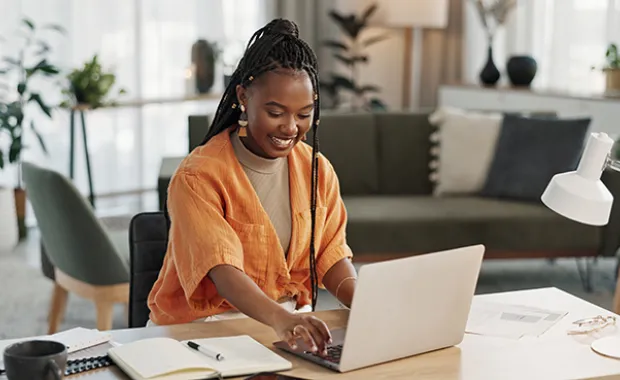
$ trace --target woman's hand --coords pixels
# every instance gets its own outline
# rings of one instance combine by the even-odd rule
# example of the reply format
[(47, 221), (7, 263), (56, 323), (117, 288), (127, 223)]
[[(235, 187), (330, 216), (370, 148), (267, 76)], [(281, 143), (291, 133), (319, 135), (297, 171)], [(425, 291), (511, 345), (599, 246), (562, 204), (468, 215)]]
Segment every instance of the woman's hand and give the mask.
[(324, 355), (327, 354), (326, 346), (331, 343), (332, 339), (327, 325), (321, 320), (313, 316), (302, 313), (296, 314), (287, 312), (278, 315), (274, 320), (272, 327), (281, 339), (289, 344), (292, 349), (296, 349), (297, 345), (296, 340), (301, 337), (312, 352)]

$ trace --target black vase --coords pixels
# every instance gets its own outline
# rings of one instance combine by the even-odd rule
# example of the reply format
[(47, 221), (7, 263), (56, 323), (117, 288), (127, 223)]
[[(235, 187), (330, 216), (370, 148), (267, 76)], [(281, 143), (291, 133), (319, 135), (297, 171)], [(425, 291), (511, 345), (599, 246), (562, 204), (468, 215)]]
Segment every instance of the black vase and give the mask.
[(513, 86), (530, 86), (537, 72), (537, 62), (530, 56), (513, 56), (508, 60), (506, 68), (508, 76)]
[(488, 54), (487, 61), (485, 65), (479, 75), (480, 80), (484, 85), (488, 85), (490, 86), (494, 85), (499, 81), (500, 77), (500, 73), (493, 61), (493, 50), (490, 45), (488, 48)]

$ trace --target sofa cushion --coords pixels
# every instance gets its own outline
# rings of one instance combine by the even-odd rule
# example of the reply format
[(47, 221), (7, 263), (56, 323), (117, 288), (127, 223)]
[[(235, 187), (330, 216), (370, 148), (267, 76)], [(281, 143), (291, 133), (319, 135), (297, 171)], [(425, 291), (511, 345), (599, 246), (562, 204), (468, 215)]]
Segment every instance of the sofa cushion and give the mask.
[[(329, 113), (321, 113), (319, 131), (319, 147), (321, 152), (332, 164), (338, 176), (342, 194), (359, 195), (376, 194), (379, 187), (377, 150), (375, 124), (372, 114), (368, 113), (339, 113), (335, 112)], [(312, 135), (310, 131), (307, 142), (312, 145)]]
[(431, 144), (429, 137), (433, 129), (428, 120), (428, 114), (424, 113), (398, 112), (375, 113), (378, 138), (379, 154), (379, 187), (381, 194), (405, 194), (409, 195), (430, 194), (432, 190), (432, 184), (429, 179), (429, 161)]
[(348, 212), (347, 240), (354, 253), (359, 255), (368, 254), (394, 253), (417, 254), (453, 248), (466, 245), (485, 244), (488, 250), (511, 252), (519, 251), (566, 250), (587, 250), (599, 248), (601, 229), (577, 223), (559, 216), (542, 206), (521, 202), (504, 201), (474, 197), (451, 197), (441, 198), (425, 196), (403, 196), (401, 197), (345, 197), (344, 201)]

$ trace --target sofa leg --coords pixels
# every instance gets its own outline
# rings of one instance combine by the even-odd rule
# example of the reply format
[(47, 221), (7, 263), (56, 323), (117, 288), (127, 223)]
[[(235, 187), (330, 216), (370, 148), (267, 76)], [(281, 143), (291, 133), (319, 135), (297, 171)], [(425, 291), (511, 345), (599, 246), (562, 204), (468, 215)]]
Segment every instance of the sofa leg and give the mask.
[(592, 287), (591, 276), (592, 267), (595, 262), (595, 258), (586, 257), (582, 258), (576, 258), (577, 267), (584, 291), (588, 293), (591, 293), (593, 289)]

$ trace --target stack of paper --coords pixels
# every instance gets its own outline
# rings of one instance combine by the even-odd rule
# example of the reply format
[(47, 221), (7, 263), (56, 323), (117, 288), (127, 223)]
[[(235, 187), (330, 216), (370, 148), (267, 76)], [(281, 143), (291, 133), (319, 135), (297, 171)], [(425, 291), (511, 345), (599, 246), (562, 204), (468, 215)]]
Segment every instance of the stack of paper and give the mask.
[(518, 339), (524, 336), (540, 336), (568, 313), (565, 311), (549, 310), (518, 305), (505, 304), (473, 299), (469, 317), (466, 328), (466, 333), (511, 338)]

